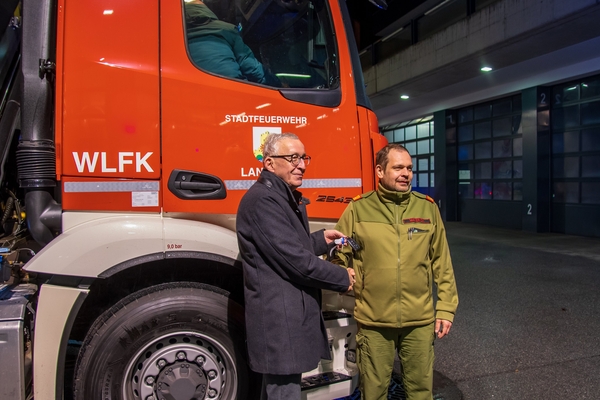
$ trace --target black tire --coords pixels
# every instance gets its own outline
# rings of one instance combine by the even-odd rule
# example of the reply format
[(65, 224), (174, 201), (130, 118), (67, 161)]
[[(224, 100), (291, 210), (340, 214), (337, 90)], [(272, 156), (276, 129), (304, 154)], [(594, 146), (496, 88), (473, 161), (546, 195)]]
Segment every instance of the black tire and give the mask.
[(75, 366), (74, 395), (75, 400), (135, 400), (246, 399), (251, 400), (259, 396), (249, 392), (250, 373), (245, 358), (243, 308), (228, 297), (228, 293), (212, 286), (186, 282), (178, 282), (153, 286), (132, 294), (122, 300), (105, 312), (94, 322), (84, 341)]

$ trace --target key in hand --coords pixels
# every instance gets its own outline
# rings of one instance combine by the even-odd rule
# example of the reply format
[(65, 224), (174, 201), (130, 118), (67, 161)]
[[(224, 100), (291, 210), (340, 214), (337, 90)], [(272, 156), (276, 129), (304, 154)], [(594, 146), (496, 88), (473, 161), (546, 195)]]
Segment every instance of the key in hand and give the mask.
[(349, 245), (354, 251), (358, 251), (362, 248), (361, 247), (355, 240), (350, 237), (343, 237), (345, 238), (341, 238), (334, 240), (335, 244), (344, 246), (345, 245)]

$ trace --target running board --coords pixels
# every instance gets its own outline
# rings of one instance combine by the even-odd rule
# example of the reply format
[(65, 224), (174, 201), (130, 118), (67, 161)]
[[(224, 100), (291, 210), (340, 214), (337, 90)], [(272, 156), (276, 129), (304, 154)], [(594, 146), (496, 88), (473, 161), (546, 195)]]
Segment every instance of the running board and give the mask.
[(301, 400), (329, 400), (348, 396), (353, 391), (357, 384), (358, 376), (353, 377), (335, 372), (328, 372), (306, 377), (302, 379), (301, 386)]
[[(358, 384), (358, 370), (355, 363), (356, 359), (355, 354), (356, 345), (355, 338), (357, 328), (356, 323), (351, 314), (341, 311), (323, 311), (324, 323), (327, 331), (331, 360), (321, 360), (317, 368), (304, 374), (301, 383), (301, 400), (329, 400), (347, 397), (353, 393)], [(341, 297), (336, 293), (336, 298)]]

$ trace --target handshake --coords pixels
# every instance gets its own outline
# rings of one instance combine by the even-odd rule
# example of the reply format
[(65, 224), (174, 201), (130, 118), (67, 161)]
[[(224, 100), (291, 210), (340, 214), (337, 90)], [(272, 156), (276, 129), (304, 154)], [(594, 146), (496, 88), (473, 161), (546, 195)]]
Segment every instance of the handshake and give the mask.
[(352, 289), (353, 291), (353, 285), (354, 285), (356, 281), (355, 277), (355, 273), (354, 269), (350, 268), (347, 268), (348, 275), (349, 277), (350, 285), (346, 293), (351, 291)]

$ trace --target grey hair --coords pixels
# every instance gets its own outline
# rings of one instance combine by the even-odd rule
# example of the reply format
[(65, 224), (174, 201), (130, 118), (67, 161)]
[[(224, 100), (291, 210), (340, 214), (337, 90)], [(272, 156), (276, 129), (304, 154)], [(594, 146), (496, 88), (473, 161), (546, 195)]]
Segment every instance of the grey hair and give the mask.
[(300, 140), (298, 136), (292, 133), (281, 133), (283, 134), (275, 133), (270, 133), (265, 140), (263, 150), (263, 157), (265, 158), (276, 154), (279, 149), (279, 144), (282, 140), (289, 139), (296, 140)]

